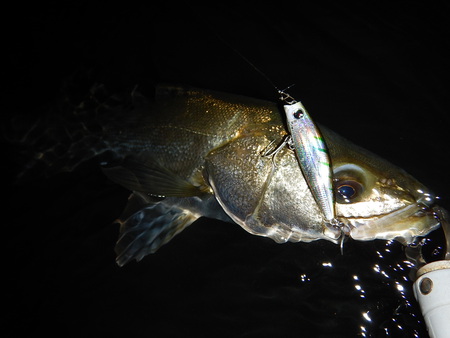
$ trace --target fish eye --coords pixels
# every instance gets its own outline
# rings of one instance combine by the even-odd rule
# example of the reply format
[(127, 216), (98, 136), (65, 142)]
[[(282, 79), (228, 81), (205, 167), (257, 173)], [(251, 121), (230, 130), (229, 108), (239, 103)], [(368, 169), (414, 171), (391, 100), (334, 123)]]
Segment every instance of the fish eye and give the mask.
[(357, 201), (363, 191), (363, 186), (359, 182), (352, 180), (348, 180), (342, 181), (338, 180), (336, 183), (335, 181), (336, 200), (339, 203), (352, 203)]
[(374, 180), (369, 172), (362, 167), (351, 163), (344, 164), (335, 166), (333, 172), (333, 179), (336, 203), (343, 204), (355, 203), (361, 201), (368, 192), (370, 192), (373, 185), (372, 181)]

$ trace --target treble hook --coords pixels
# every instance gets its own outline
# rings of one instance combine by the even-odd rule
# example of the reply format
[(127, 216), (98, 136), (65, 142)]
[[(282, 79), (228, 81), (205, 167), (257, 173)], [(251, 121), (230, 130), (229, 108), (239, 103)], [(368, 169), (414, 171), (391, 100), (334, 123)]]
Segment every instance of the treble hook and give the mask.
[(272, 163), (275, 168), (276, 168), (275, 159), (276, 155), (282, 150), (285, 145), (289, 145), (289, 135), (286, 135), (282, 140), (280, 144), (276, 145), (274, 149), (267, 149), (269, 148), (274, 144), (276, 140), (271, 141), (268, 146), (265, 147), (261, 153), (260, 153), (262, 157), (267, 157), (271, 156), (272, 158)]
[(340, 247), (340, 252), (343, 257), (344, 251), (344, 242), (346, 237), (344, 232), (342, 230), (341, 234)]
[(350, 230), (349, 226), (335, 218), (330, 221), (326, 223), (326, 225), (331, 231), (335, 233), (340, 232), (340, 236), (336, 239), (339, 239), (341, 256), (342, 254), (343, 256), (344, 244), (345, 240), (350, 234)]

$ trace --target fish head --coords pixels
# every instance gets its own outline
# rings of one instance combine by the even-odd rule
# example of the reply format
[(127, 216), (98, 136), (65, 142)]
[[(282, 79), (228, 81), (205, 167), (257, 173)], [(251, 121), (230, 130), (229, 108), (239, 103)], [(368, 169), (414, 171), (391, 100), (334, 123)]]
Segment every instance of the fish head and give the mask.
[(336, 194), (336, 210), (337, 216), (344, 224), (350, 236), (355, 240), (396, 239), (405, 243), (411, 243), (416, 236), (424, 236), (439, 225), (432, 207), (436, 199), (435, 195), (411, 176), (400, 170), (391, 170), (383, 172), (375, 172), (373, 168), (367, 167), (362, 164), (347, 163), (338, 165), (334, 169), (334, 183)]
[(440, 226), (433, 207), (436, 197), (431, 191), (403, 170), (372, 153), (354, 144), (325, 128), (320, 128), (328, 146), (333, 169), (334, 183), (336, 194), (336, 216), (343, 226), (337, 230), (329, 228), (303, 176), (294, 152), (285, 146), (275, 156), (264, 156), (266, 148), (276, 136), (267, 134), (242, 137), (208, 154), (205, 168), (207, 179), (219, 203), (228, 216), (250, 233), (271, 238), (279, 243), (290, 242), (308, 242), (323, 239), (338, 243), (342, 232), (356, 240), (365, 241), (380, 239), (388, 240), (395, 239), (405, 244), (411, 243), (417, 236), (423, 236)]
[(344, 232), (356, 240), (365, 241), (377, 239), (390, 240), (394, 239), (409, 245), (417, 236), (424, 236), (439, 227), (440, 221), (436, 211), (436, 195), (421, 183), (402, 169), (372, 153), (349, 142), (337, 135), (328, 131), (328, 135), (333, 166), (333, 180), (335, 192), (337, 217), (344, 225)]

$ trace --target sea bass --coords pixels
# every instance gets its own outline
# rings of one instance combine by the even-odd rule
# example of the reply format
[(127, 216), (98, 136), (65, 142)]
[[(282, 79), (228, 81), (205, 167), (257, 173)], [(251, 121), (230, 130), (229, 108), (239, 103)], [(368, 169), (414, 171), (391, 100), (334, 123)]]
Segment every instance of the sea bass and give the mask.
[[(322, 239), (337, 243), (342, 233), (326, 228), (324, 217), (300, 169), (294, 151), (285, 146), (273, 157), (265, 155), (285, 138), (287, 131), (277, 104), (247, 97), (187, 87), (163, 86), (156, 87), (154, 99), (146, 99), (137, 90), (133, 91), (128, 105), (118, 104), (114, 98), (99, 100), (97, 95), (104, 89), (99, 85), (93, 89), (91, 97), (74, 109), (73, 116), (81, 116), (91, 109), (99, 127), (93, 127), (82, 121), (80, 128), (67, 129), (72, 142), (58, 157), (59, 164), (55, 167), (71, 170), (87, 159), (107, 153), (107, 159), (102, 159), (102, 169), (109, 178), (132, 192), (127, 205), (117, 221), (120, 225), (120, 234), (116, 245), (117, 263), (121, 266), (133, 259), (140, 260), (146, 255), (154, 252), (178, 233), (202, 216), (236, 223), (252, 234), (271, 238), (277, 242), (309, 242)], [(370, 152), (355, 145), (325, 127), (320, 126), (331, 160), (336, 202), (336, 216), (345, 226), (347, 235), (356, 240), (395, 239), (407, 244), (439, 227), (440, 221), (436, 215), (445, 214), (435, 205), (435, 197), (432, 192), (404, 171)], [(40, 151), (35, 159), (53, 164), (52, 156), (57, 146)]]

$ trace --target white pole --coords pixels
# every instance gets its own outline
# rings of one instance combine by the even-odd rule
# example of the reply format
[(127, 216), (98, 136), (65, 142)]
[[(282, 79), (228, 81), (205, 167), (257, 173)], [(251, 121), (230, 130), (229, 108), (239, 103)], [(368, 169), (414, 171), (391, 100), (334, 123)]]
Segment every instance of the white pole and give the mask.
[(420, 305), (428, 330), (430, 337), (435, 338), (450, 338), (450, 260), (443, 260), (430, 263), (424, 266), (417, 271), (417, 279), (414, 285), (414, 294)]

